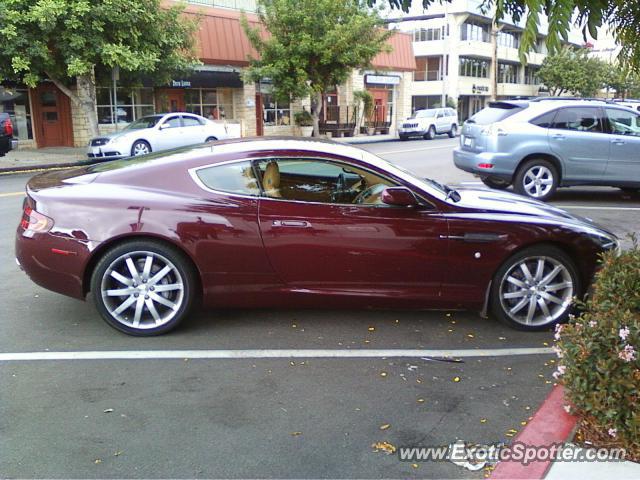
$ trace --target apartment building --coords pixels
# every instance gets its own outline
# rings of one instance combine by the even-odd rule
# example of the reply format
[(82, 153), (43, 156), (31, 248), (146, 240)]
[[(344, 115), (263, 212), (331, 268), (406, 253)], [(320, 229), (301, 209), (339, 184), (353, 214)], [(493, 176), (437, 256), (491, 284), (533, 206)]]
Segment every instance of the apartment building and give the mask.
[[(492, 12), (481, 12), (482, 0), (454, 0), (450, 3), (435, 4), (427, 10), (415, 7), (396, 24), (399, 29), (412, 35), (416, 65), (411, 86), (411, 100), (412, 110), (435, 107), (445, 103), (456, 104), (461, 120), (466, 119), (484, 107), (494, 93), (491, 78), (491, 70), (497, 67), (497, 99), (505, 99), (520, 96), (546, 95), (546, 90), (540, 82), (537, 73), (547, 53), (545, 42), (547, 24), (544, 18), (540, 27), (540, 33), (533, 51), (529, 53), (527, 66), (521, 64), (518, 53), (523, 30), (523, 23), (505, 21), (498, 24), (497, 43), (497, 65), (492, 64), (493, 53), (491, 40)], [(581, 43), (578, 33), (573, 31), (569, 39), (576, 44)], [(431, 19), (408, 20), (413, 17), (436, 17)], [(393, 18), (395, 12), (391, 11), (387, 15)]]

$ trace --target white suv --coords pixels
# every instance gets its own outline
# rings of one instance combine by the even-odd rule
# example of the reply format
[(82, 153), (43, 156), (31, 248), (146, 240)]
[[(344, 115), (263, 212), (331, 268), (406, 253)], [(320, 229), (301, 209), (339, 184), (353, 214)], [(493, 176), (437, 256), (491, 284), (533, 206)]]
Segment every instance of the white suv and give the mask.
[(400, 140), (406, 140), (410, 137), (421, 136), (429, 141), (434, 138), (436, 134), (448, 134), (450, 138), (456, 137), (459, 123), (456, 111), (452, 108), (435, 108), (433, 109), (417, 110), (408, 118), (401, 123), (398, 130)]

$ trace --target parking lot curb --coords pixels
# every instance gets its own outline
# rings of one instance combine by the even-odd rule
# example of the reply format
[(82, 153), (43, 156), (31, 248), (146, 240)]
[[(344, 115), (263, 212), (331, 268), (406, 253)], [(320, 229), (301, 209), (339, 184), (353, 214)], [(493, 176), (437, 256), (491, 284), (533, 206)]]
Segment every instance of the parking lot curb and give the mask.
[[(564, 388), (558, 385), (554, 387), (525, 428), (515, 437), (514, 442), (519, 442), (531, 446), (541, 447), (564, 442), (570, 439), (575, 429), (578, 418), (565, 412)], [(552, 460), (545, 461), (534, 461), (526, 465), (516, 461), (508, 462), (500, 462), (489, 477), (491, 479), (543, 479), (551, 466)]]
[(82, 160), (75, 162), (52, 164), (40, 164), (21, 167), (0, 167), (0, 175), (6, 175), (28, 173), (32, 173), (53, 170), (65, 169), (94, 164), (95, 160)]

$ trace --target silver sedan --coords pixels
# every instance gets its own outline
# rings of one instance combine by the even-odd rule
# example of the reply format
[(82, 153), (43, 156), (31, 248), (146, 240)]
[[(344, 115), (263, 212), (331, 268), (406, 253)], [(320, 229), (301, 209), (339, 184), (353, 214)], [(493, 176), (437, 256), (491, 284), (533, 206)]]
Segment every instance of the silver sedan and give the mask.
[(123, 130), (91, 139), (88, 146), (87, 154), (89, 158), (107, 158), (112, 159), (146, 154), (153, 152), (210, 141), (239, 137), (239, 129), (233, 129), (234, 125), (213, 122), (203, 117), (194, 114), (184, 113), (169, 113), (152, 115), (143, 117), (129, 124)]

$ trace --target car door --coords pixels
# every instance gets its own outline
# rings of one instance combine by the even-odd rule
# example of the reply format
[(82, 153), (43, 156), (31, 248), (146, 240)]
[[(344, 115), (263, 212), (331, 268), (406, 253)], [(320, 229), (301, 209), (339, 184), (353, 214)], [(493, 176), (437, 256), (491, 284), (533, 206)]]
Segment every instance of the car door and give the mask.
[(399, 208), (377, 203), (354, 203), (356, 193), (366, 189), (380, 189), (399, 184), (383, 175), (351, 164), (348, 160), (285, 157), (266, 159), (259, 162), (258, 171), (264, 190), (259, 209), (259, 222), (267, 254), (274, 268), (288, 286), (301, 292), (316, 293), (340, 293), (362, 297), (392, 297), (435, 301), (438, 297), (443, 274), (447, 261), (446, 237), (447, 223), (431, 205), (420, 208)]
[(604, 131), (602, 111), (599, 107), (566, 107), (558, 111), (552, 124), (548, 131), (548, 140), (551, 151), (562, 160), (563, 167), (562, 178), (569, 181), (598, 181), (603, 178), (609, 155), (610, 136)]
[(153, 150), (164, 150), (181, 146), (186, 145), (184, 138), (182, 125), (180, 115), (171, 115), (167, 117), (158, 125), (158, 129), (155, 136), (156, 148), (152, 145)]
[(190, 145), (204, 142), (206, 135), (204, 131), (204, 127), (200, 120), (196, 117), (189, 115), (182, 115), (182, 126), (184, 138), (184, 145)]
[(615, 182), (634, 182), (640, 184), (640, 116), (634, 112), (616, 108), (606, 107), (607, 130), (610, 137), (610, 153), (605, 174), (605, 180)]
[(436, 130), (438, 133), (442, 133), (448, 130), (447, 125), (447, 118), (445, 112), (445, 110), (441, 109), (439, 109), (436, 114), (436, 118), (435, 122), (436, 126)]

